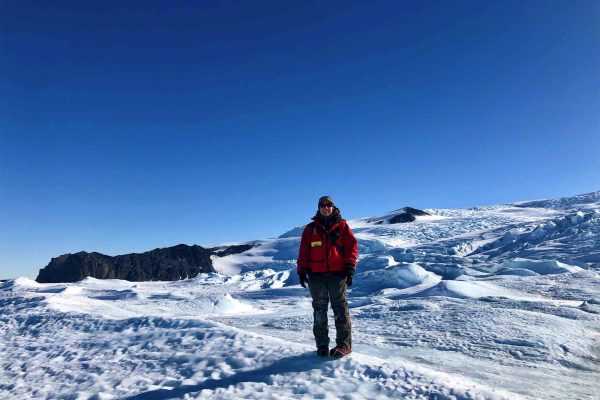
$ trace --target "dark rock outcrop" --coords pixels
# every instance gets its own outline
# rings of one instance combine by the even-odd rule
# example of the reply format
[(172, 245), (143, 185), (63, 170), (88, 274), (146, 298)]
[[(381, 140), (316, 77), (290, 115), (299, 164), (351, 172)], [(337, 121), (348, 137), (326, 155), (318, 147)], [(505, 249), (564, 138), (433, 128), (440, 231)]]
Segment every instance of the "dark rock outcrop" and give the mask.
[(407, 212), (403, 212), (403, 213), (398, 214), (389, 219), (388, 223), (390, 224), (405, 223), (414, 221), (417, 218), (412, 214)]
[(406, 212), (416, 216), (428, 216), (432, 214), (430, 214), (424, 211), (410, 207), (405, 207), (402, 209)]
[(254, 245), (250, 244), (245, 244), (243, 245), (233, 245), (226, 248), (215, 253), (217, 256), (222, 257), (229, 255), (242, 253), (243, 252), (248, 250), (254, 247)]
[(122, 255), (112, 257), (95, 252), (80, 252), (73, 254), (66, 254), (52, 259), (49, 264), (40, 271), (36, 281), (40, 283), (75, 282), (90, 276), (99, 279), (121, 279), (131, 281), (149, 281), (154, 280), (171, 281), (194, 277), (201, 273), (212, 272), (212, 266), (211, 255), (221, 256), (243, 252), (254, 246), (250, 245), (242, 245), (232, 246), (218, 252), (195, 245), (191, 246), (181, 244), (173, 247), (152, 250), (147, 252)]
[(424, 211), (410, 207), (404, 207), (402, 213), (395, 215), (387, 221), (389, 224), (404, 223), (411, 222), (416, 220), (416, 216), (426, 216), (431, 214)]
[(381, 224), (391, 224), (404, 223), (411, 222), (416, 220), (416, 216), (427, 216), (431, 214), (421, 210), (410, 207), (404, 207), (400, 213), (394, 214), (388, 214), (387, 216), (376, 219), (366, 220), (369, 222), (380, 225)]

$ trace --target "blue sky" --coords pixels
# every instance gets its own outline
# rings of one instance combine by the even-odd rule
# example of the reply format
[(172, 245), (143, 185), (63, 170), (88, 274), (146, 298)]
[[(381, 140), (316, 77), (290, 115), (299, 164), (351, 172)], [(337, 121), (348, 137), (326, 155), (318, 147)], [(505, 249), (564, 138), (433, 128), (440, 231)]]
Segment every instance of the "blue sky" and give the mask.
[(600, 190), (600, 24), (600, 7), (597, 1), (564, 1), (214, 2), (66, 2), (1, 2), (0, 19), (0, 277), (34, 276), (54, 256), (84, 250), (116, 255), (178, 244), (203, 244), (273, 237), (310, 219), (320, 195), (330, 194), (347, 218), (372, 216), (405, 206), (453, 208), (571, 195)]

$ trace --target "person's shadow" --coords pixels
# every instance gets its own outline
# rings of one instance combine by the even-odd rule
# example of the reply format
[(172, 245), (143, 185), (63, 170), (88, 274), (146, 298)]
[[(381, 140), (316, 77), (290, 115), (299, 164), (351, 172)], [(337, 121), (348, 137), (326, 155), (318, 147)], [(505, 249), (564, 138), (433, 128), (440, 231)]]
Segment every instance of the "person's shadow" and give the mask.
[(304, 354), (285, 357), (269, 365), (257, 369), (245, 371), (241, 371), (231, 376), (219, 379), (208, 379), (195, 385), (183, 385), (173, 389), (158, 389), (145, 392), (124, 398), (128, 400), (153, 400), (181, 398), (187, 393), (192, 393), (207, 389), (214, 390), (220, 388), (224, 388), (244, 382), (261, 382), (270, 384), (272, 375), (285, 373), (306, 371), (312, 369), (320, 368), (322, 363), (331, 359), (328, 357), (319, 357), (313, 352), (309, 352)]

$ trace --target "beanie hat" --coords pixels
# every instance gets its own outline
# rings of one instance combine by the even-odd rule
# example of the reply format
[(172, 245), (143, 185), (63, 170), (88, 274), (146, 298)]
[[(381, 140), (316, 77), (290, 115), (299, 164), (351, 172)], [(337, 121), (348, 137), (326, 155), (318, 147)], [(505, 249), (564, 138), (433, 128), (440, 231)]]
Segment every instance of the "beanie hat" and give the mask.
[(333, 199), (329, 196), (323, 196), (319, 198), (318, 205), (320, 205), (322, 203), (329, 203), (334, 204), (334, 203)]

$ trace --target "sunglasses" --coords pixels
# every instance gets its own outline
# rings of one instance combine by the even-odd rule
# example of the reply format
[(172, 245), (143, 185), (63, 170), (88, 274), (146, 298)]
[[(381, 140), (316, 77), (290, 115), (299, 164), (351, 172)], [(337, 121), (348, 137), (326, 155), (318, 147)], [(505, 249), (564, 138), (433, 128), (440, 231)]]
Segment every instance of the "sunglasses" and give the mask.
[(319, 203), (319, 207), (324, 208), (333, 207), (333, 204), (331, 203)]

